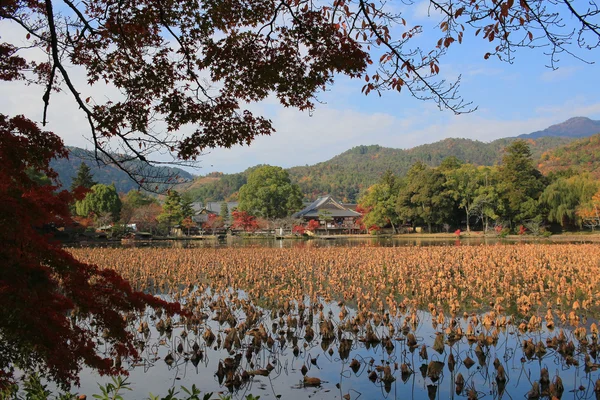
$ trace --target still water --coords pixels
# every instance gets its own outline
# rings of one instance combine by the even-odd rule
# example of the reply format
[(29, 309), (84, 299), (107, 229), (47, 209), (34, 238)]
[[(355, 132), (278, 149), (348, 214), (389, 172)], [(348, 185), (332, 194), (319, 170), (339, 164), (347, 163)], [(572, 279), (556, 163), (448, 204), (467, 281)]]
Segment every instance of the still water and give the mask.
[[(597, 361), (597, 335), (577, 336), (568, 323), (550, 330), (545, 327), (528, 331), (518, 329), (519, 318), (509, 322), (495, 314), (445, 315), (408, 309), (393, 316), (375, 313), (359, 315), (349, 306), (323, 302), (294, 305), (278, 310), (265, 310), (249, 302), (242, 291), (217, 295), (207, 291), (196, 296), (205, 318), (196, 326), (173, 323), (172, 328), (163, 329), (165, 318), (150, 314), (131, 325), (141, 347), (141, 360), (127, 364), (132, 392), (124, 392), (125, 398), (147, 398), (148, 393), (165, 395), (169, 388), (196, 385), (203, 393), (214, 392), (213, 398), (229, 394), (235, 399), (244, 399), (249, 393), (264, 399), (437, 399), (484, 398), (499, 399), (548, 398), (551, 391), (561, 399), (597, 399), (600, 395), (594, 387), (599, 377)], [(98, 393), (96, 382), (110, 382), (86, 370), (79, 393)], [(589, 328), (592, 321), (584, 321), (583, 325)], [(142, 329), (143, 321), (148, 323), (147, 330)]]

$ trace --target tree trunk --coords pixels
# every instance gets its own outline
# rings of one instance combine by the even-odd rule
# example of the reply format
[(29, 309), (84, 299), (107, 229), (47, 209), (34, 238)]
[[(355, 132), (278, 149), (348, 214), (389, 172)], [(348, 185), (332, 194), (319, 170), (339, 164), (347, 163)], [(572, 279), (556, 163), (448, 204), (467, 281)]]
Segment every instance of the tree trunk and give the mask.
[(390, 220), (390, 221), (391, 226), (392, 224), (393, 234), (397, 234), (397, 231), (393, 222)]

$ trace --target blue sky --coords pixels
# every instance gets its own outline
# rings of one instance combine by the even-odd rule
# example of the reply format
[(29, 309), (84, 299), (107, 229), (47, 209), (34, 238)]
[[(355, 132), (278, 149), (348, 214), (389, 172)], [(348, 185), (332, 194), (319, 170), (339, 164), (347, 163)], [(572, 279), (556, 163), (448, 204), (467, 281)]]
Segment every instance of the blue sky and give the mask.
[[(250, 105), (250, 109), (271, 119), (277, 132), (270, 136), (257, 138), (251, 146), (237, 146), (231, 149), (215, 149), (200, 157), (200, 168), (191, 172), (201, 175), (214, 171), (230, 173), (239, 172), (257, 164), (267, 164), (289, 167), (325, 161), (340, 153), (358, 145), (378, 144), (386, 147), (409, 148), (451, 137), (463, 137), (487, 142), (502, 137), (514, 136), (542, 129), (575, 116), (585, 116), (600, 121), (600, 108), (599, 73), (600, 51), (592, 52), (581, 51), (580, 55), (595, 64), (586, 64), (565, 54), (554, 71), (546, 67), (550, 60), (541, 50), (520, 49), (513, 64), (502, 62), (492, 57), (485, 61), (483, 55), (491, 49), (491, 44), (467, 31), (462, 45), (452, 45), (448, 55), (440, 62), (441, 76), (451, 79), (462, 76), (460, 95), (479, 109), (469, 114), (456, 115), (447, 110), (440, 111), (435, 104), (416, 100), (407, 93), (386, 92), (380, 98), (375, 92), (366, 96), (360, 93), (364, 81), (341, 77), (325, 92), (318, 95), (320, 102), (312, 113), (283, 108), (273, 99)], [(50, 110), (50, 129), (62, 137), (67, 145), (91, 148), (85, 119), (68, 96), (54, 95)], [(41, 97), (44, 89), (37, 87), (26, 87), (16, 83), (3, 83), (3, 94), (0, 98), (0, 108), (7, 114), (23, 113), (39, 121), (43, 108)], [(417, 3), (411, 6), (404, 6), (407, 19), (414, 23), (432, 24), (433, 18), (427, 18), (425, 3)], [(3, 21), (0, 27), (3, 39), (22, 40), (21, 34)], [(94, 87), (88, 90), (95, 96), (110, 96), (110, 89)], [(428, 30), (420, 40), (435, 42), (439, 36), (439, 30), (434, 35)]]

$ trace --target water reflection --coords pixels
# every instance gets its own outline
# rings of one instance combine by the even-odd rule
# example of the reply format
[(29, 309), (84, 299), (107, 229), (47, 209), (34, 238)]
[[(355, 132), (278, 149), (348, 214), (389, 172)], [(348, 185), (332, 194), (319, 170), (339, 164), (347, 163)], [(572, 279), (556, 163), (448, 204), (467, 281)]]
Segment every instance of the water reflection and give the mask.
[[(409, 237), (373, 237), (365, 235), (364, 237), (334, 237), (303, 239), (305, 238), (291, 239), (259, 238), (232, 236), (217, 239), (211, 238), (188, 240), (168, 240), (136, 241), (123, 244), (119, 241), (107, 241), (85, 242), (76, 247), (122, 247), (126, 248), (134, 247), (173, 248), (210, 248), (243, 247), (292, 248), (337, 247), (395, 247), (418, 246), (470, 246), (503, 244), (507, 245), (529, 243), (553, 243), (548, 239), (531, 239), (509, 240), (493, 237), (481, 236), (457, 239), (452, 237), (425, 237), (421, 236)], [(581, 240), (576, 243), (585, 243)], [(570, 243), (568, 240), (562, 243)]]
[[(450, 315), (434, 308), (429, 312), (402, 306), (395, 316), (384, 310), (358, 312), (347, 304), (322, 301), (301, 303), (285, 302), (279, 309), (264, 309), (253, 303), (241, 292), (212, 293), (193, 291), (183, 299), (193, 311), (193, 316), (184, 321), (171, 320), (160, 314), (148, 314), (139, 319), (131, 319), (132, 332), (136, 335), (142, 358), (128, 364), (134, 391), (131, 398), (145, 398), (149, 392), (164, 395), (170, 387), (197, 385), (203, 392), (230, 393), (236, 399), (243, 399), (248, 394), (260, 395), (262, 399), (378, 399), (482, 399), (552, 398), (600, 399), (598, 367), (598, 333), (596, 325), (583, 317), (577, 330), (566, 321), (553, 326), (536, 319), (525, 320), (495, 313)], [(103, 380), (91, 373), (82, 377), (82, 393), (97, 393), (95, 382)]]

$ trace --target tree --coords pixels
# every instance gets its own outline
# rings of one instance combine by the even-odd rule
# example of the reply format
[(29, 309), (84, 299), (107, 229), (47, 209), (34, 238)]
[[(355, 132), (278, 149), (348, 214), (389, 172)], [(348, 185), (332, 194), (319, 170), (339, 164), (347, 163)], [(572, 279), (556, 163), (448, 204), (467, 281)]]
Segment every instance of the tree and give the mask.
[(313, 232), (315, 232), (319, 229), (321, 225), (319, 221), (314, 219), (312, 219), (308, 221), (307, 225), (306, 230)]
[(261, 166), (250, 173), (247, 183), (241, 187), (239, 194), (239, 202), (238, 209), (241, 211), (246, 211), (253, 215), (267, 219), (282, 218), (290, 215), (294, 212), (300, 210), (302, 206), (302, 195), (298, 186), (291, 183), (289, 176), (287, 171), (280, 167), (268, 166)]
[(190, 230), (198, 225), (196, 225), (196, 224), (191, 217), (186, 217), (182, 220), (181, 224), (183, 228), (187, 230), (188, 237), (190, 234)]
[(90, 189), (98, 183), (95, 182), (91, 173), (91, 170), (88, 165), (82, 162), (79, 167), (76, 176), (73, 180), (70, 188), (72, 192), (78, 187), (82, 187)]
[(532, 157), (530, 148), (526, 142), (522, 140), (517, 140), (508, 146), (505, 151), (499, 170), (499, 176), (498, 190), (504, 209), (502, 213), (504, 218), (508, 220), (512, 223), (524, 221), (536, 217), (538, 210), (538, 200), (539, 196), (545, 187), (545, 179), (539, 171), (535, 168)]
[(591, 228), (593, 230), (598, 227), (600, 227), (600, 190), (592, 196), (591, 200), (584, 204), (580, 206), (577, 210), (577, 214), (581, 219), (584, 225)]
[[(133, 290), (129, 284), (114, 272), (79, 262), (47, 234), (53, 229), (70, 223), (69, 204), (74, 200), (72, 194), (65, 190), (60, 191), (55, 183), (51, 185), (40, 184), (29, 177), (26, 171), (29, 167), (41, 172), (55, 182), (57, 175), (49, 166), (50, 160), (56, 157), (65, 157), (67, 153), (60, 139), (49, 132), (41, 131), (36, 124), (23, 117), (9, 118), (0, 114), (0, 158), (2, 165), (0, 172), (0, 256), (2, 260), (0, 271), (0, 376), (0, 390), (11, 382), (15, 368), (29, 373), (38, 372), (65, 388), (78, 380), (78, 372), (85, 366), (108, 374), (125, 373), (123, 368), (112, 363), (116, 357), (135, 358), (137, 354), (134, 338), (123, 315), (131, 312), (142, 313), (148, 306), (165, 308), (170, 314), (179, 311), (179, 306)], [(104, 331), (109, 332), (101, 346), (97, 340), (98, 334)], [(75, 195), (81, 199), (83, 192), (77, 188)]]
[(130, 223), (139, 208), (146, 206), (153, 203), (157, 203), (157, 200), (151, 197), (139, 190), (131, 190), (125, 195), (120, 195), (122, 205), (120, 215), (120, 219), (122, 223), (126, 224)]
[(259, 226), (257, 221), (255, 217), (244, 211), (238, 211), (236, 210), (232, 212), (233, 222), (232, 227), (235, 229), (242, 229), (248, 232), (253, 232), (257, 230)]
[(360, 199), (359, 204), (363, 210), (369, 210), (362, 218), (361, 223), (368, 227), (376, 226), (382, 228), (391, 224), (394, 233), (397, 232), (396, 227), (399, 223), (399, 217), (396, 208), (398, 200), (398, 194), (400, 190), (400, 183), (389, 169), (381, 178), (378, 183), (370, 187), (362, 198)]
[(561, 227), (566, 228), (578, 226), (581, 227), (583, 221), (577, 211), (581, 206), (591, 201), (592, 197), (598, 189), (600, 183), (586, 176), (581, 176), (577, 175), (569, 178), (560, 178), (551, 184), (547, 186), (540, 196), (540, 204), (547, 207), (547, 215), (548, 221), (559, 223)]
[(221, 203), (220, 208), (220, 215), (224, 222), (224, 223), (228, 223), (229, 219), (229, 210), (227, 202), (225, 202), (225, 201)]
[(181, 197), (180, 203), (181, 207), (181, 213), (184, 219), (185, 218), (192, 218), (196, 213), (193, 207), (193, 201), (194, 203), (192, 196), (188, 193), (184, 193)]
[(203, 225), (203, 229), (210, 230), (212, 235), (214, 235), (216, 230), (223, 227), (224, 225), (224, 221), (222, 217), (216, 214), (209, 214), (207, 220)]
[(157, 218), (158, 222), (161, 224), (168, 234), (172, 226), (180, 224), (184, 217), (182, 210), (181, 203), (181, 198), (179, 194), (176, 190), (169, 190), (166, 198), (163, 204), (162, 208), (162, 212)]
[(495, 222), (500, 218), (499, 214), (499, 205), (500, 201), (497, 189), (497, 178), (498, 172), (496, 167), (479, 167), (478, 170), (482, 180), (482, 184), (476, 189), (472, 205), (470, 209), (470, 214), (476, 216), (478, 221), (481, 221), (485, 233), (489, 230), (490, 219)]
[[(43, 124), (47, 122), (55, 88), (60, 88), (69, 93), (88, 122), (92, 140), (99, 155), (118, 163), (132, 158), (151, 163), (150, 155), (158, 147), (184, 160), (193, 160), (205, 149), (251, 143), (257, 136), (273, 133), (272, 122), (243, 108), (243, 104), (263, 100), (272, 94), (284, 105), (306, 110), (313, 107), (316, 93), (333, 82), (335, 73), (364, 79), (363, 93), (397, 91), (435, 102), (439, 107), (461, 112), (472, 109), (457, 94), (459, 80), (447, 82), (441, 77), (440, 60), (471, 33), (490, 43), (492, 50), (483, 55), (513, 62), (515, 48), (542, 47), (550, 56), (549, 65), (554, 66), (559, 53), (569, 53), (580, 59), (579, 51), (597, 48), (600, 42), (596, 3), (555, 2), (549, 7), (544, 0), (483, 2), (463, 0), (430, 1), (434, 30), (439, 39), (426, 48), (421, 40), (422, 25), (411, 24), (410, 14), (385, 3), (354, 0), (315, 2), (245, 2), (233, 0), (224, 5), (219, 2), (167, 1), (159, 2), (147, 0), (123, 3), (116, 7), (106, 0), (60, 3), (50, 0), (35, 2), (5, 0), (0, 9), (0, 19), (8, 21), (16, 39), (27, 38), (28, 44), (24, 46), (19, 42), (2, 43), (1, 79), (39, 82)], [(87, 86), (105, 84), (119, 92), (114, 98), (90, 97)], [(190, 125), (192, 133), (180, 140), (170, 134)], [(37, 52), (25, 51), (32, 46), (47, 54), (47, 62), (41, 62)], [(72, 71), (84, 71), (85, 79), (82, 83)], [(209, 90), (213, 82), (219, 82), (219, 91)], [(110, 144), (118, 146), (119, 152), (110, 152)]]
[(162, 208), (159, 204), (155, 203), (151, 203), (135, 209), (130, 223), (135, 223), (138, 231), (154, 233), (159, 225), (158, 217), (162, 212)]
[(458, 207), (464, 210), (465, 215), (467, 232), (470, 232), (470, 218), (472, 215), (474, 202), (477, 195), (477, 190), (483, 185), (479, 170), (473, 164), (464, 164), (452, 169), (446, 170), (446, 186), (448, 193), (457, 203)]
[(439, 170), (428, 167), (421, 162), (417, 162), (410, 169), (405, 181), (405, 185), (398, 195), (398, 213), (401, 218), (420, 221), (428, 225), (429, 232), (432, 232), (432, 224), (441, 224), (447, 221), (452, 212), (453, 201), (449, 196), (445, 189), (445, 185), (446, 181), (445, 177)]
[(112, 221), (118, 220), (121, 208), (121, 201), (114, 185), (95, 184), (86, 195), (84, 199), (76, 202), (76, 211), (78, 216), (87, 216), (91, 214), (98, 215), (107, 213), (111, 213)]

